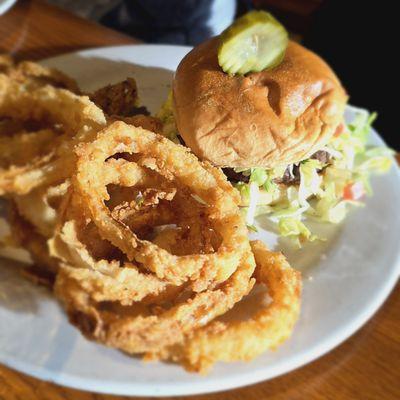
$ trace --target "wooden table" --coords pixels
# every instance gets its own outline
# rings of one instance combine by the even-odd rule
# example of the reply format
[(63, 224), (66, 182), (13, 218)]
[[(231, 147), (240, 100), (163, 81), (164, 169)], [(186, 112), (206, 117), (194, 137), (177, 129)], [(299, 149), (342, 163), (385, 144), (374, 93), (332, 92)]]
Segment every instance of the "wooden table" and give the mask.
[[(320, 399), (400, 399), (400, 285), (395, 290), (380, 310), (369, 323), (338, 348), (314, 362), (293, 372), (273, 380), (237, 390), (218, 394), (190, 397), (194, 400), (206, 399), (211, 400), (256, 400), (267, 399), (271, 400)], [(66, 12), (40, 1), (20, 1), (11, 11), (0, 17), (0, 52), (11, 52), (18, 58), (38, 59), (83, 48), (110, 45), (130, 44), (138, 42), (131, 38), (74, 16)], [(68, 389), (34, 379), (0, 365), (0, 400), (50, 400), (122, 399), (121, 397), (105, 396)]]

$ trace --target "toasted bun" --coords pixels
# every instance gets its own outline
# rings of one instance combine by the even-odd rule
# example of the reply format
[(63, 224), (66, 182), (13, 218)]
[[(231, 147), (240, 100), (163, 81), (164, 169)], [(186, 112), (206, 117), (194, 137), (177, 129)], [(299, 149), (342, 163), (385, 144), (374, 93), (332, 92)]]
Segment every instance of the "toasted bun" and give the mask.
[(342, 120), (347, 97), (338, 79), (326, 63), (319, 57), (295, 42), (289, 43), (285, 57), (282, 63), (274, 69), (244, 76), (230, 76), (222, 71), (218, 64), (217, 58), (218, 38), (214, 38), (195, 48), (183, 59), (178, 67), (173, 84), (174, 110), (178, 130), (186, 144), (200, 158), (222, 167), (270, 167), (294, 163), (307, 158), (327, 143)]

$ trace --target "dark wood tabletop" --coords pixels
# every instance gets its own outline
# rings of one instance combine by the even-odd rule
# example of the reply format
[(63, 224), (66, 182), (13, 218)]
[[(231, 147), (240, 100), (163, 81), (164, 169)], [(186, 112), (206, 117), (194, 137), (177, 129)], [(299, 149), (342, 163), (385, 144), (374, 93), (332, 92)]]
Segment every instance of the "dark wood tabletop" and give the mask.
[[(358, 399), (367, 400), (384, 399), (400, 400), (400, 286), (399, 283), (389, 298), (378, 312), (365, 326), (339, 347), (317, 360), (293, 372), (272, 380), (241, 389), (215, 394), (189, 397), (194, 400), (259, 400), (263, 399), (276, 400)], [(67, 12), (38, 0), (21, 0), (8, 12), (0, 17), (0, 52), (9, 52), (19, 59), (39, 59), (80, 49), (92, 47), (139, 43), (135, 39), (74, 16)], [(29, 377), (0, 365), (0, 400), (11, 400), (17, 399), (26, 400), (102, 400), (110, 399), (118, 400), (124, 397), (102, 395), (65, 388)]]

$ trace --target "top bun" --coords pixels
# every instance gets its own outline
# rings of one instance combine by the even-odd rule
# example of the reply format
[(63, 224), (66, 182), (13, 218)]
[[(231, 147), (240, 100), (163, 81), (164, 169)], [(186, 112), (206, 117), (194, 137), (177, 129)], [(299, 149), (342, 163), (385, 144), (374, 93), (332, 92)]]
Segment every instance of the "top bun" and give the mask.
[(218, 38), (214, 38), (193, 49), (181, 62), (177, 69), (173, 84), (174, 112), (178, 130), (186, 144), (200, 158), (221, 167), (260, 167), (269, 168), (298, 162), (309, 157), (327, 143), (342, 120), (347, 96), (337, 77), (325, 62), (315, 54), (296, 43), (290, 41), (283, 62), (273, 69), (243, 76), (230, 76), (222, 71), (217, 61)]

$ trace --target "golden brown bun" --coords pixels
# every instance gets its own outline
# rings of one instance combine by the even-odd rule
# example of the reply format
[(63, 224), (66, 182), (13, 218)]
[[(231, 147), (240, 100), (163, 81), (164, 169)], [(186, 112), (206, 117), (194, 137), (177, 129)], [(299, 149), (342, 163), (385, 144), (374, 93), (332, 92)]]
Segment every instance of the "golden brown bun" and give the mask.
[(210, 161), (215, 165), (223, 167), (270, 167), (297, 162), (308, 157), (327, 143), (335, 131), (342, 119), (347, 96), (338, 79), (326, 63), (315, 54), (296, 43), (290, 42), (283, 62), (274, 69), (244, 76), (230, 76), (222, 71), (218, 64), (217, 58), (218, 38), (214, 38), (194, 48), (181, 62), (176, 73), (173, 86), (175, 117), (179, 132), (186, 144), (199, 158)]

